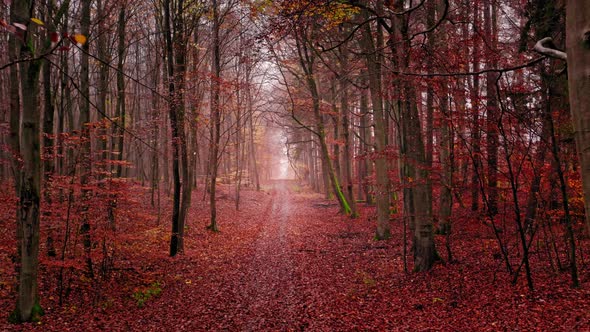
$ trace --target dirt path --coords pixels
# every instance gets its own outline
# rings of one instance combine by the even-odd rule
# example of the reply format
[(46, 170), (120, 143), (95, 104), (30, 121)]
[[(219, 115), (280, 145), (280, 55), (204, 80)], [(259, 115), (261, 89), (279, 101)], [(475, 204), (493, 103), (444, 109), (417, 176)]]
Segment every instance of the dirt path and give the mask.
[[(145, 321), (149, 329), (172, 331), (184, 330), (197, 331), (303, 331), (309, 324), (307, 318), (308, 288), (302, 281), (301, 267), (297, 261), (300, 252), (298, 247), (293, 245), (299, 236), (296, 229), (303, 226), (301, 212), (309, 201), (294, 201), (290, 186), (294, 185), (288, 181), (275, 181), (265, 192), (256, 194), (245, 201), (239, 212), (234, 211), (231, 201), (225, 202), (229, 207), (221, 210), (235, 215), (222, 215), (221, 234), (205, 233), (194, 238), (194, 243), (186, 243), (187, 247), (192, 248), (181, 261), (175, 260), (175, 266), (181, 264), (186, 268), (174, 272), (173, 283), (167, 286), (162, 296), (148, 306), (156, 313)], [(167, 318), (158, 318), (156, 312), (163, 307), (168, 307)]]
[(264, 217), (260, 221), (261, 230), (255, 242), (253, 256), (247, 267), (247, 277), (242, 286), (244, 290), (244, 299), (247, 304), (247, 311), (252, 314), (245, 325), (246, 330), (256, 331), (267, 326), (282, 330), (285, 330), (294, 325), (294, 320), (298, 310), (297, 304), (303, 302), (300, 293), (295, 292), (297, 277), (293, 266), (292, 249), (290, 245), (288, 229), (289, 223), (295, 222), (292, 212), (292, 204), (288, 189), (288, 183), (276, 181), (274, 185), (270, 202)]

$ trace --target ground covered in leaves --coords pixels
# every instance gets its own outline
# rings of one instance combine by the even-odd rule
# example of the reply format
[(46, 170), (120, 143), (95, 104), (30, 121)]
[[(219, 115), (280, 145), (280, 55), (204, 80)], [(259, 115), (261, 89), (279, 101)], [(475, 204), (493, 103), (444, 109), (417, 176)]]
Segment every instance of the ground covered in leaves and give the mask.
[[(75, 288), (62, 306), (58, 304), (48, 267), (41, 266), (41, 303), (47, 313), (40, 322), (22, 325), (8, 325), (6, 318), (14, 305), (14, 293), (9, 256), (13, 228), (8, 224), (9, 212), (2, 216), (2, 248), (0, 271), (0, 309), (4, 317), (0, 323), (0, 330), (72, 331), (286, 331), (481, 330), (590, 330), (590, 289), (589, 270), (583, 261), (581, 270), (582, 288), (570, 288), (567, 272), (553, 272), (542, 264), (533, 264), (534, 292), (528, 292), (523, 276), (514, 286), (495, 252), (493, 233), (472, 220), (456, 223), (451, 247), (457, 262), (436, 265), (432, 272), (417, 274), (403, 272), (402, 223), (392, 222), (393, 238), (387, 241), (374, 241), (374, 208), (361, 205), (361, 218), (351, 220), (339, 215), (337, 206), (317, 195), (306, 192), (292, 182), (275, 182), (260, 192), (244, 190), (240, 211), (235, 210), (230, 189), (226, 188), (219, 202), (220, 234), (206, 231), (208, 206), (195, 195), (187, 226), (184, 255), (174, 258), (167, 257), (169, 226), (164, 212), (160, 226), (153, 222), (136, 226), (126, 239), (108, 282), (95, 286), (88, 279), (77, 282), (88, 286)], [(437, 238), (442, 257), (444, 237)], [(96, 296), (98, 286), (102, 291)]]

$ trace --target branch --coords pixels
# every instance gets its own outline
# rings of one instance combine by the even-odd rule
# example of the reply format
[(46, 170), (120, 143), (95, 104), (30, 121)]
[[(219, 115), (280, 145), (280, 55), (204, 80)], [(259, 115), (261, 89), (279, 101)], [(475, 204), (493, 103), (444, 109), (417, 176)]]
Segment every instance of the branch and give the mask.
[(427, 77), (442, 77), (465, 76), (472, 76), (479, 75), (492, 72), (493, 73), (504, 73), (518, 70), (530, 67), (546, 59), (545, 55), (522, 64), (509, 67), (501, 68), (490, 68), (477, 71), (467, 72), (460, 72), (438, 73), (430, 73), (408, 72), (390, 69), (390, 72), (394, 74), (406, 76)]
[(0, 65), (0, 71), (1, 71), (11, 66), (16, 65), (23, 62), (32, 62), (40, 60), (52, 54), (57, 48), (61, 46), (64, 40), (65, 39), (61, 39), (50, 49), (47, 52), (43, 53), (36, 57), (28, 57), (24, 58), (16, 59), (10, 62)]
[(551, 37), (547, 37), (540, 40), (535, 44), (534, 49), (537, 52), (546, 56), (559, 59), (566, 61), (567, 61), (567, 54), (564, 52), (554, 48), (549, 47), (547, 46), (551, 46), (547, 44), (553, 44), (553, 41)]

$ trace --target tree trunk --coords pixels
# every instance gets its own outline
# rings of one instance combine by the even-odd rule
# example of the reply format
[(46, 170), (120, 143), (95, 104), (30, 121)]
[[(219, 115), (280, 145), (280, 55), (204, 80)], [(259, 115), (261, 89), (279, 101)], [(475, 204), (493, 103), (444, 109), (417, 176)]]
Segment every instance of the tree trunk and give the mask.
[(567, 39), (566, 43), (568, 79), (570, 106), (574, 125), (575, 139), (581, 167), (580, 170), (583, 184), (586, 224), (587, 230), (590, 234), (590, 92), (590, 77), (588, 73), (590, 69), (590, 28), (588, 24), (590, 20), (590, 4), (586, 1), (568, 0), (566, 7), (566, 31)]
[[(498, 211), (498, 123), (499, 119), (498, 98), (496, 91), (496, 82), (499, 73), (489, 72), (486, 75), (486, 107), (487, 111), (486, 126), (486, 131), (487, 139), (486, 143), (487, 157), (487, 181), (488, 191), (487, 206), (490, 216), (496, 215)], [(487, 0), (484, 6), (484, 26), (485, 34), (488, 39), (488, 44), (491, 52), (495, 53), (497, 49), (496, 22), (496, 6), (492, 0)], [(496, 54), (490, 54), (488, 62), (486, 64), (486, 68), (497, 68)]]
[[(454, 168), (453, 147), (453, 136), (451, 122), (451, 116), (448, 104), (449, 101), (445, 91), (443, 91), (444, 96), (441, 98), (440, 105), (442, 119), (441, 130), (440, 157), (442, 168), (439, 216), (441, 233), (448, 234), (451, 229), (450, 219), (453, 201), (452, 200), (453, 172)], [(450, 250), (449, 252), (449, 260), (450, 258)]]
[[(109, 68), (106, 63), (110, 63), (110, 55), (107, 46), (107, 32), (104, 26), (104, 21), (99, 23), (97, 42), (99, 64), (98, 91), (97, 106), (100, 112), (104, 114), (101, 118), (104, 122), (107, 111), (108, 81)], [(99, 138), (98, 149), (102, 160), (105, 161), (108, 159), (107, 131), (106, 127), (101, 127), (100, 131), (105, 133), (99, 133)], [(102, 0), (98, 0), (97, 2), (98, 14), (97, 12), (98, 17), (103, 17), (107, 15), (104, 10), (106, 5)]]
[(350, 207), (340, 187), (339, 181), (335, 170), (332, 164), (327, 145), (324, 121), (320, 109), (320, 99), (318, 91), (313, 73), (307, 72), (307, 84), (312, 96), (313, 109), (315, 121), (317, 128), (317, 134), (320, 146), (320, 150), (324, 167), (324, 176), (329, 177), (326, 185), (331, 186), (332, 191), (336, 196), (341, 207), (341, 211), (347, 215), (351, 214)]
[(342, 136), (344, 141), (343, 152), (343, 176), (345, 188), (346, 198), (349, 203), (351, 211), (351, 217), (356, 218), (358, 215), (353, 188), (352, 173), (352, 166), (353, 160), (351, 152), (353, 147), (351, 147), (349, 111), (348, 89), (349, 89), (346, 75), (346, 71), (348, 68), (348, 52), (347, 45), (344, 46), (340, 48), (340, 64), (341, 70), (339, 83), (341, 96), (340, 97), (341, 105), (340, 114), (341, 112)]
[(210, 168), (211, 172), (210, 179), (210, 224), (207, 228), (215, 232), (218, 231), (217, 223), (216, 196), (216, 184), (219, 162), (219, 148), (221, 132), (220, 85), (221, 66), (220, 43), (220, 25), (219, 10), (217, 0), (213, 0), (213, 60), (212, 58), (214, 73), (212, 80), (211, 99), (212, 135), (210, 159)]
[(117, 177), (122, 177), (122, 167), (121, 163), (123, 159), (124, 141), (124, 132), (126, 117), (126, 90), (124, 72), (124, 66), (126, 54), (125, 34), (126, 28), (126, 13), (125, 6), (121, 6), (119, 10), (117, 29), (118, 42), (117, 49), (117, 75), (116, 79), (117, 83), (117, 96), (115, 116), (116, 125), (113, 126), (113, 133), (112, 150), (117, 152), (116, 153), (113, 158), (118, 161), (115, 168)]
[[(80, 88), (81, 100), (79, 122), (81, 133), (81, 154), (82, 162), (80, 182), (82, 187), (87, 186), (90, 181), (92, 170), (91, 160), (92, 160), (91, 152), (90, 131), (89, 125), (90, 119), (90, 84), (89, 61), (89, 44), (87, 41), (82, 47), (82, 51), (80, 63)], [(87, 274), (90, 278), (94, 277), (93, 265), (91, 255), (92, 246), (91, 242), (90, 225), (87, 214), (91, 193), (87, 188), (82, 191), (82, 202), (83, 215), (80, 233), (82, 234), (83, 242), (86, 258), (87, 270)], [(83, 0), (81, 3), (81, 33), (87, 37), (90, 35), (91, 13), (91, 6), (92, 0)]]
[[(428, 177), (428, 171), (425, 167), (427, 162), (421, 122), (416, 101), (416, 92), (411, 82), (399, 82), (404, 98), (400, 115), (402, 134), (406, 149), (402, 155), (403, 167), (407, 170), (409, 190), (404, 193), (411, 201), (409, 206), (404, 206), (404, 211), (409, 211), (414, 220), (413, 238), (414, 260), (414, 271), (426, 271), (431, 269), (435, 261), (439, 258), (435, 248), (433, 228), (431, 196), (429, 192)], [(400, 69), (406, 70), (409, 65), (410, 46), (409, 42), (407, 17), (394, 17), (391, 24), (397, 29), (391, 32), (405, 41), (397, 49), (391, 43), (392, 52), (398, 56)], [(399, 1), (398, 6), (404, 3)], [(409, 201), (404, 196), (405, 202)]]
[[(36, 320), (42, 311), (39, 305), (38, 292), (38, 264), (40, 221), (40, 198), (42, 165), (41, 164), (41, 144), (40, 111), (38, 106), (39, 88), (39, 79), (42, 66), (42, 60), (32, 60), (20, 64), (21, 93), (22, 97), (22, 132), (20, 146), (20, 154), (22, 158), (22, 166), (18, 175), (19, 179), (17, 182), (19, 199), (17, 227), (20, 262), (16, 316), (16, 321), (27, 321)], [(30, 28), (26, 31), (22, 31), (24, 42), (20, 46), (20, 58), (34, 58), (34, 41), (35, 27), (30, 23), (31, 13), (34, 13), (34, 2), (28, 0), (16, 1), (12, 8), (15, 22), (26, 25)]]
[(173, 52), (174, 48), (172, 37), (170, 12), (171, 8), (170, 0), (164, 0), (164, 29), (166, 44), (166, 58), (167, 62), (168, 82), (169, 114), (172, 139), (172, 153), (173, 189), (172, 231), (170, 243), (170, 256), (175, 256), (180, 252), (179, 247), (181, 242), (180, 235), (180, 207), (181, 191), (180, 168), (179, 159), (181, 146), (180, 145), (179, 131), (184, 129), (179, 127), (177, 112), (177, 106), (175, 86), (175, 73)]
[[(369, 154), (373, 152), (372, 146), (369, 141), (370, 136), (369, 124), (368, 95), (367, 89), (363, 89), (360, 93), (359, 109), (360, 113), (360, 135), (361, 139), (360, 146), (362, 147), (361, 153), (365, 156), (359, 165), (360, 175), (359, 184), (362, 184), (364, 194), (367, 205), (373, 205), (373, 196), (371, 193), (371, 187), (369, 183), (369, 177), (373, 172), (373, 163), (369, 155)], [(361, 84), (365, 85), (366, 81), (364, 78)]]
[(248, 115), (249, 121), (249, 134), (250, 152), (250, 156), (253, 170), (254, 174), (254, 180), (257, 192), (261, 190), (257, 162), (256, 147), (254, 137), (256, 132), (253, 123), (254, 113), (253, 106), (253, 102), (251, 92), (251, 88), (248, 84), (246, 94), (247, 92), (247, 98), (249, 117)]
[[(388, 175), (387, 162), (383, 154), (385, 151), (386, 136), (384, 122), (383, 102), (381, 97), (382, 93), (381, 70), (381, 64), (378, 60), (377, 51), (370, 26), (366, 24), (362, 32), (361, 46), (365, 54), (369, 79), (369, 88), (371, 97), (373, 112), (373, 121), (375, 137), (375, 153), (379, 155), (375, 160), (375, 164), (376, 182), (375, 193), (377, 209), (377, 223), (376, 238), (380, 240), (387, 239), (391, 236), (389, 221), (389, 210), (390, 206), (389, 189), (389, 179)], [(364, 17), (368, 19), (368, 12), (364, 10)]]
[(184, 15), (184, 0), (179, 0), (178, 5), (175, 23), (174, 35), (175, 65), (176, 67), (174, 80), (176, 81), (175, 97), (173, 101), (176, 105), (176, 109), (178, 125), (178, 130), (180, 161), (182, 188), (182, 198), (179, 213), (179, 221), (178, 232), (179, 236), (178, 247), (178, 251), (182, 253), (184, 250), (184, 232), (186, 216), (191, 203), (192, 189), (190, 178), (191, 178), (191, 171), (189, 167), (188, 151), (188, 147), (186, 135), (185, 120), (185, 84), (186, 62), (186, 45), (187, 37), (185, 36)]
[[(479, 96), (480, 82), (479, 75), (473, 75), (473, 84), (470, 96), (473, 120), (473, 126), (471, 134), (471, 140), (472, 150), (471, 155), (473, 163), (473, 168), (471, 180), (471, 210), (475, 211), (479, 210), (479, 191), (480, 193), (479, 175), (481, 171), (481, 157), (479, 112), (479, 104), (480, 106)], [(473, 39), (473, 71), (476, 72), (480, 70), (480, 57), (478, 32), (479, 30), (479, 0), (476, 0), (473, 5), (474, 24)]]

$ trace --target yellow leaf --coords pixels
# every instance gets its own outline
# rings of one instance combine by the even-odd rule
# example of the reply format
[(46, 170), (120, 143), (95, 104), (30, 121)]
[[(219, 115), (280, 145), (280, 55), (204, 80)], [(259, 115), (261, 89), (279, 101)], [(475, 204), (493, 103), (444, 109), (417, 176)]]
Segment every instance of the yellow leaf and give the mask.
[(31, 18), (31, 21), (39, 25), (43, 26), (44, 24), (44, 22), (36, 18)]
[(81, 34), (74, 34), (73, 36), (72, 34), (72, 39), (77, 43), (81, 45), (83, 45), (85, 44), (87, 40), (86, 36), (85, 36)]

